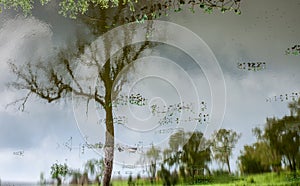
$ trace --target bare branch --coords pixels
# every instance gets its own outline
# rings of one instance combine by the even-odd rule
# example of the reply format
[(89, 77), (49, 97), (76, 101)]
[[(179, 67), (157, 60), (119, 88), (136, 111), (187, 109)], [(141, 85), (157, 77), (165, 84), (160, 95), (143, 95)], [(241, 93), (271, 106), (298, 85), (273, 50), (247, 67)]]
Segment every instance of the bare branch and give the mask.
[(28, 92), (26, 96), (22, 98), (10, 103), (6, 105), (5, 109), (6, 109), (11, 106), (14, 105), (15, 105), (20, 102), (22, 102), (20, 106), (19, 105), (18, 110), (22, 111), (22, 113), (25, 109), (25, 105), (27, 101), (31, 94), (31, 92)]
[(83, 90), (81, 86), (78, 82), (76, 78), (75, 78), (72, 70), (69, 63), (69, 60), (65, 59), (63, 61), (68, 72), (72, 79), (73, 80), (80, 91), (83, 92)]

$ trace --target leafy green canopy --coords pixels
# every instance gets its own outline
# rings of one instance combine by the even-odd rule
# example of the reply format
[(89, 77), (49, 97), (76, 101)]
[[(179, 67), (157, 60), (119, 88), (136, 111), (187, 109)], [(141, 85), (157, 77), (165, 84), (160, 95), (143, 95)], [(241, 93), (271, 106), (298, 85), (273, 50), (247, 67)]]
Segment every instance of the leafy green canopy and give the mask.
[[(141, 10), (146, 10), (148, 5), (153, 15), (151, 17), (156, 17), (154, 15), (157, 9), (162, 10), (162, 9), (167, 10), (173, 9), (176, 13), (182, 10), (181, 4), (182, 5), (186, 4), (190, 5), (189, 9), (194, 13), (195, 6), (199, 6), (199, 8), (204, 10), (204, 12), (208, 13), (212, 13), (213, 9), (219, 9), (223, 13), (227, 11), (233, 11), (237, 14), (241, 14), (240, 8), (240, 4), (241, 0), (167, 0), (151, 1), (143, 0), (145, 1), (131, 0), (35, 0), (0, 0), (0, 13), (2, 10), (2, 8), (7, 9), (11, 9), (23, 11), (25, 15), (30, 15), (35, 3), (39, 2), (44, 5), (52, 1), (57, 1), (60, 8), (59, 13), (66, 17), (69, 17), (75, 19), (79, 15), (83, 15), (87, 13), (91, 9), (98, 7), (101, 9), (106, 9), (114, 7), (123, 6), (128, 6), (131, 12), (134, 14), (134, 12), (139, 11), (139, 6), (143, 6)], [(144, 18), (148, 18), (146, 14), (144, 14)], [(149, 6), (150, 3), (153, 6)]]
[[(59, 3), (60, 9), (59, 13), (65, 15), (63, 16), (67, 16), (67, 14), (69, 14), (71, 18), (76, 18), (76, 15), (86, 13), (89, 7), (89, 6), (93, 5), (94, 6), (98, 6), (102, 8), (107, 8), (117, 6), (120, 4), (119, 0), (60, 0)], [(21, 9), (24, 13), (26, 15), (30, 14), (34, 4), (34, 0), (0, 0), (0, 6), (3, 6), (4, 9), (13, 9), (17, 10)], [(128, 4), (132, 6), (134, 2), (137, 2), (137, 0), (131, 1), (133, 0), (122, 0), (123, 5)], [(47, 4), (48, 3), (54, 0), (39, 0), (39, 2), (43, 5)]]

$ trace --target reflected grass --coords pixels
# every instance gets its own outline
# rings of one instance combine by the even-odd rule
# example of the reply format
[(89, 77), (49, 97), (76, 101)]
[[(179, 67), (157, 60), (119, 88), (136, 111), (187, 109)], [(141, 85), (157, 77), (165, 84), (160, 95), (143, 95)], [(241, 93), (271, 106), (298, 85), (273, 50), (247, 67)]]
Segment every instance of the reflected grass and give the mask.
[[(300, 185), (300, 172), (297, 172), (297, 174), (295, 178), (293, 173), (287, 172), (281, 172), (280, 174), (274, 173), (268, 173), (251, 175), (243, 176), (238, 177), (238, 179), (231, 181), (227, 183), (220, 183), (198, 184), (194, 184), (194, 186), (202, 186), (200, 185), (209, 186), (249, 186), (247, 185), (256, 186), (296, 186)], [(139, 183), (134, 185), (137, 186), (163, 186), (162, 182), (158, 181), (154, 184), (151, 184), (148, 180), (142, 179), (137, 182)], [(112, 182), (112, 186), (128, 186), (127, 180), (123, 179), (124, 180), (113, 180)], [(180, 181), (181, 182), (180, 183), (176, 185), (181, 186), (187, 186), (189, 185)], [(97, 185), (92, 185), (95, 186)]]

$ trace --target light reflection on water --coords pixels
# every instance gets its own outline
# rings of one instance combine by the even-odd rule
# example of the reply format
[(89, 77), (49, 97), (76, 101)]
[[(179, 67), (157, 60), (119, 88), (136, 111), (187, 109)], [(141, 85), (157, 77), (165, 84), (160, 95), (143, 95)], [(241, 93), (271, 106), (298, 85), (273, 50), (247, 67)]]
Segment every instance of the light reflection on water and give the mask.
[(0, 186), (51, 186), (55, 184), (42, 184), (36, 183), (30, 182), (32, 183), (28, 182), (16, 182), (8, 181), (10, 182), (4, 181), (2, 182), (0, 182)]

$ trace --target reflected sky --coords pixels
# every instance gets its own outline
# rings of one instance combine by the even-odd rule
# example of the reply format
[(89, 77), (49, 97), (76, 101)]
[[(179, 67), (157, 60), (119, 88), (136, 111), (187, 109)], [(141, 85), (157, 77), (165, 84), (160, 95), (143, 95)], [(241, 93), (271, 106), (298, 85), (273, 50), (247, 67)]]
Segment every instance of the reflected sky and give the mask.
[[(270, 98), (274, 101), (274, 96), (278, 97), (282, 94), (288, 94), (290, 99), (293, 92), (299, 92), (300, 70), (299, 56), (285, 55), (285, 49), (300, 43), (299, 38), (300, 26), (298, 12), (300, 4), (297, 0), (287, 2), (276, 0), (253, 0), (242, 2), (242, 15), (238, 16), (231, 13), (224, 14), (217, 12), (206, 14), (198, 10), (193, 14), (187, 10), (179, 13), (173, 13), (163, 19), (168, 20), (188, 28), (202, 38), (211, 49), (216, 57), (224, 75), (227, 94), (225, 116), (221, 127), (235, 130), (243, 134), (231, 158), (232, 169), (237, 170), (235, 161), (244, 145), (253, 143), (255, 139), (251, 132), (252, 128), (263, 125), (267, 117), (281, 117), (290, 113), (287, 107), (288, 100), (267, 102), (266, 99)], [(45, 172), (46, 177), (50, 177), (50, 166), (57, 161), (61, 163), (67, 162), (71, 167), (83, 169), (83, 163), (88, 159), (99, 156), (96, 152), (86, 148), (82, 154), (82, 147), (86, 136), (81, 134), (77, 127), (71, 103), (48, 104), (40, 101), (34, 97), (30, 99), (25, 112), (21, 113), (14, 107), (5, 108), (7, 104), (19, 98), (23, 92), (17, 92), (6, 87), (4, 84), (15, 77), (9, 72), (7, 62), (12, 61), (19, 64), (40, 59), (48, 59), (55, 55), (57, 48), (64, 47), (74, 39), (77, 32), (86, 33), (85, 29), (75, 21), (57, 15), (57, 7), (52, 4), (46, 7), (38, 7), (33, 13), (33, 17), (16, 16), (15, 12), (5, 12), (0, 15), (0, 84), (0, 180), (38, 181), (40, 172)], [(173, 48), (165, 46), (159, 46), (153, 52), (163, 57), (176, 62), (197, 82), (196, 87), (210, 106), (208, 86), (206, 78), (201, 69), (197, 69), (189, 57)], [(141, 68), (140, 73), (150, 73), (155, 72), (159, 74), (168, 71), (171, 66), (164, 66), (164, 62), (156, 59), (157, 65), (152, 67), (145, 63)], [(259, 62), (266, 62), (266, 68), (260, 71), (250, 71), (238, 68), (238, 63)], [(185, 79), (178, 78), (175, 65), (169, 74), (181, 88), (186, 89)], [(123, 175), (132, 170), (117, 164), (114, 171), (120, 171)], [(146, 89), (141, 81), (136, 88), (145, 91), (150, 98), (151, 86)], [(157, 81), (155, 87), (166, 88), (163, 92), (167, 97), (168, 91), (163, 82)], [(66, 148), (65, 143), (72, 137), (72, 150)], [(13, 155), (15, 151), (24, 150), (24, 156)], [(217, 167), (216, 163), (212, 163), (211, 168)], [(131, 127), (139, 128), (134, 122)], [(139, 141), (130, 145), (138, 145)], [(129, 153), (125, 156), (135, 156)], [(87, 128), (86, 131), (95, 132)], [(169, 91), (173, 92), (171, 86)], [(144, 143), (149, 144), (151, 140)], [(177, 37), (187, 37), (181, 35)], [(140, 117), (144, 117), (143, 113)]]

